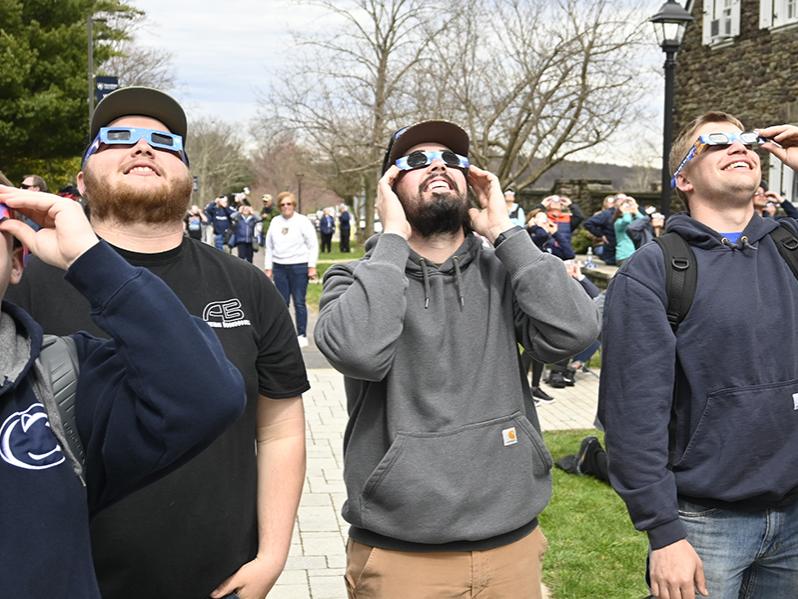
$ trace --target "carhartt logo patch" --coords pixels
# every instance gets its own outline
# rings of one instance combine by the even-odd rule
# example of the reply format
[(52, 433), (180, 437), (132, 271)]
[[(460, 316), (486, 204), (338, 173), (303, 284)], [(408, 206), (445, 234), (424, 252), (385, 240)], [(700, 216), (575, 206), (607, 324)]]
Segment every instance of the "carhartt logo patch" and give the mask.
[(515, 427), (511, 427), (503, 430), (502, 431), (503, 442), (504, 446), (508, 446), (513, 445), (518, 443), (517, 433)]
[(794, 410), (798, 410), (798, 393), (794, 393), (792, 396), (794, 404)]

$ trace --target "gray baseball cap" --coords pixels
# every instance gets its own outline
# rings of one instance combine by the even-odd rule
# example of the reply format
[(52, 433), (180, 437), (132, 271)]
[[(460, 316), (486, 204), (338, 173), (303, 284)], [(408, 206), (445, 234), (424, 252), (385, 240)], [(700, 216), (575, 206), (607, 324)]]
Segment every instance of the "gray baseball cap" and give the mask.
[(133, 86), (118, 89), (106, 96), (97, 106), (93, 114), (91, 122), (91, 140), (96, 137), (100, 128), (105, 127), (118, 118), (125, 116), (144, 116), (156, 119), (164, 123), (170, 132), (180, 135), (186, 144), (187, 126), (187, 121), (185, 113), (179, 103), (169, 95), (153, 88)]

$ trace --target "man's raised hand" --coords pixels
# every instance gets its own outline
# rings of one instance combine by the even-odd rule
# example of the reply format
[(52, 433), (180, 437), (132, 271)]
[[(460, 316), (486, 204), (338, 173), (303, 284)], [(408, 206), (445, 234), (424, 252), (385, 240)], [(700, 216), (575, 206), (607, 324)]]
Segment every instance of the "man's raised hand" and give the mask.
[(12, 209), (30, 218), (43, 228), (36, 231), (22, 221), (15, 219), (9, 219), (0, 223), (0, 230), (9, 232), (23, 243), (35, 255), (50, 265), (66, 270), (79, 257), (99, 241), (83, 211), (82, 206), (73, 200), (42, 192), (34, 192), (0, 185), (0, 203), (4, 203)]

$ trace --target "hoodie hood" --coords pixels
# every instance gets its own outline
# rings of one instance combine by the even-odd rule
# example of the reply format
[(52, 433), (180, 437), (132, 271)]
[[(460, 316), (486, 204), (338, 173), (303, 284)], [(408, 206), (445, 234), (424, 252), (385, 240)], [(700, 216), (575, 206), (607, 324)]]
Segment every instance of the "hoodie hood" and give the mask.
[(697, 221), (685, 213), (679, 213), (669, 218), (666, 227), (667, 232), (673, 231), (677, 233), (691, 245), (702, 249), (711, 250), (715, 249), (740, 250), (756, 246), (760, 240), (779, 226), (776, 220), (763, 218), (755, 212), (751, 219), (745, 227), (737, 243), (732, 243), (719, 232)]
[[(423, 281), (425, 296), (424, 309), (428, 308), (430, 300), (430, 276), (453, 276), (457, 291), (460, 307), (464, 307), (465, 301), (463, 290), (462, 273), (477, 257), (482, 247), (482, 239), (473, 234), (467, 232), (465, 240), (452, 256), (441, 264), (434, 264), (417, 253), (411, 248), (405, 268), (405, 274), (410, 278)], [(374, 235), (366, 241), (366, 257), (369, 258), (380, 236)]]
[(34, 362), (33, 356), (37, 356), (40, 350), (42, 341), (42, 331), (38, 324), (23, 310), (8, 302), (3, 302), (0, 314), (0, 396), (16, 387), (20, 381), (24, 379)]

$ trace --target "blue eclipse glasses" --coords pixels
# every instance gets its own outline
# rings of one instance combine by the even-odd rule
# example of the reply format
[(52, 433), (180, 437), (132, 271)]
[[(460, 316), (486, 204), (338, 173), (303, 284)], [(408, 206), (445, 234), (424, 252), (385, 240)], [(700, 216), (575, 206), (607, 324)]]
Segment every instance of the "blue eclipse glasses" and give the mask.
[(102, 127), (83, 156), (82, 164), (85, 164), (89, 157), (100, 149), (100, 145), (122, 145), (131, 146), (143, 139), (154, 149), (169, 151), (178, 155), (185, 164), (189, 166), (189, 159), (184, 149), (182, 136), (164, 131), (131, 127)]
[(671, 187), (676, 188), (676, 177), (694, 157), (700, 154), (709, 147), (728, 146), (738, 140), (748, 149), (771, 140), (760, 136), (756, 132), (748, 132), (738, 133), (711, 133), (702, 135), (698, 138), (674, 172), (671, 181)]
[(0, 203), (0, 222), (1, 222), (7, 219), (12, 218), (11, 212), (9, 208), (6, 204), (2, 203)]
[(412, 170), (425, 167), (429, 165), (435, 160), (439, 158), (444, 162), (447, 167), (459, 168), (465, 170), (469, 168), (470, 164), (468, 158), (455, 153), (449, 150), (437, 151), (422, 151), (418, 150), (396, 160), (395, 165), (402, 171)]

